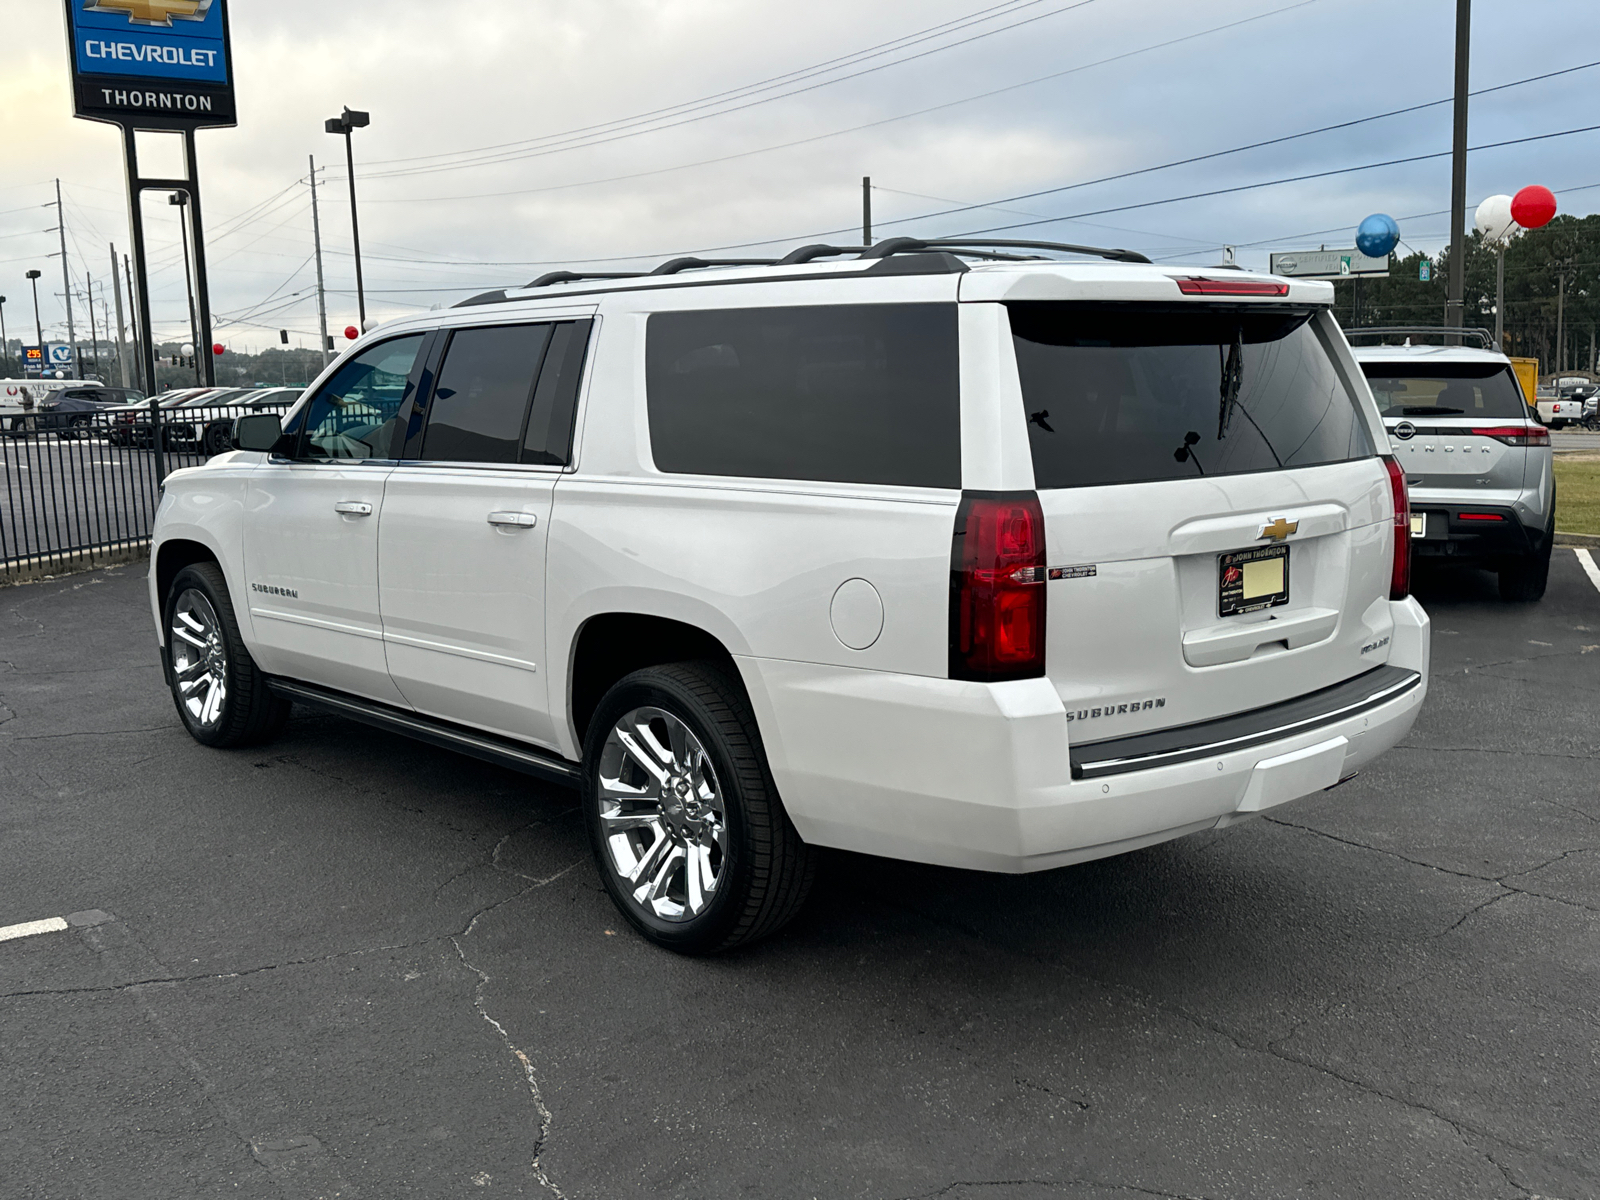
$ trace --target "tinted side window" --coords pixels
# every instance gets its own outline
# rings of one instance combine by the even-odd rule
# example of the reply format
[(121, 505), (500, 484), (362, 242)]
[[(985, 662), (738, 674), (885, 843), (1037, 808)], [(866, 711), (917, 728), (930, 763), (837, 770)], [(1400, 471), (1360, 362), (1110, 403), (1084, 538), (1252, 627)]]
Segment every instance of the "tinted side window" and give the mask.
[(497, 463), (517, 463), (536, 381), (552, 329), (547, 323), (458, 330), (452, 334), (431, 400), (420, 458), (424, 460)]
[(664, 472), (957, 488), (961, 482), (956, 306), (952, 304), (877, 304), (663, 313), (651, 315), (647, 325), (646, 380), (651, 443), (656, 467)]
[(585, 320), (555, 325), (527, 426), (522, 459), (526, 463), (564, 465), (570, 460), (573, 429), (578, 392), (592, 322)]
[(1375, 453), (1355, 403), (1302, 309), (1025, 302), (1008, 305), (1038, 488), (1054, 488), (1139, 482), (1289, 469), (1365, 457)]
[(324, 384), (305, 410), (303, 453), (305, 457), (331, 459), (390, 458), (401, 407), (410, 393), (409, 377), (424, 335), (415, 334), (380, 343), (348, 361)]

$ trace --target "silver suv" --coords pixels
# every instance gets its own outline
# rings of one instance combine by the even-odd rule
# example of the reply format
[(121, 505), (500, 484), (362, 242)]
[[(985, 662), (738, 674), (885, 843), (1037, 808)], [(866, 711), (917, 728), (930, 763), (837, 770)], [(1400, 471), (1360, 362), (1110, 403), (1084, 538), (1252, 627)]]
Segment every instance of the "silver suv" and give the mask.
[[(1411, 503), (1412, 545), (1417, 556), (1485, 567), (1497, 573), (1503, 599), (1537, 601), (1545, 592), (1554, 534), (1555, 488), (1549, 432), (1530, 409), (1507, 356), (1493, 348), (1493, 336), (1482, 330), (1445, 331), (1436, 327), (1395, 327), (1347, 331), (1353, 343), (1376, 337), (1390, 344), (1351, 347), (1372, 389), (1398, 461), (1406, 472)], [(1461, 345), (1413, 344), (1424, 337), (1461, 341)]]

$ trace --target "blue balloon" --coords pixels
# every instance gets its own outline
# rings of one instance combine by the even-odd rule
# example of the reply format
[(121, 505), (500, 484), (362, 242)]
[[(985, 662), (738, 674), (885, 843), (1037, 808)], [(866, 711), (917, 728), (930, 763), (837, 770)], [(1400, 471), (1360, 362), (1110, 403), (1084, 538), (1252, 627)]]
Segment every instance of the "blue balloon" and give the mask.
[(1399, 227), (1392, 217), (1381, 213), (1368, 216), (1360, 223), (1356, 238), (1356, 247), (1365, 255), (1376, 258), (1386, 258), (1399, 242)]

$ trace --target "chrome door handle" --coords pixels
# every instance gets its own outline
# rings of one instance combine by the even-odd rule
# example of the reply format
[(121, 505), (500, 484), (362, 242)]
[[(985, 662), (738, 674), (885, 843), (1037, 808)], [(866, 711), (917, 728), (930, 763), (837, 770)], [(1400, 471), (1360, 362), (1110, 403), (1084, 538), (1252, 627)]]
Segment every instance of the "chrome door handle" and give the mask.
[(373, 507), (370, 503), (355, 501), (341, 501), (335, 503), (334, 510), (338, 513), (345, 515), (363, 516), (372, 515)]
[(530, 528), (535, 526), (537, 522), (536, 514), (508, 511), (498, 511), (489, 513), (487, 519), (489, 524), (500, 527)]

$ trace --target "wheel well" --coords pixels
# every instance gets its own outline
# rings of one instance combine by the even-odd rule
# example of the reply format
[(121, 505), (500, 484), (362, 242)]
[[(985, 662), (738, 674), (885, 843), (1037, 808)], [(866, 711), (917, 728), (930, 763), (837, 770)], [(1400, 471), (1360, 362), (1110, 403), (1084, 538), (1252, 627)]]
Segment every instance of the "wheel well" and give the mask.
[(175, 539), (163, 543), (158, 553), (155, 566), (157, 582), (157, 593), (164, 607), (173, 579), (185, 567), (200, 562), (217, 562), (216, 557), (209, 548), (198, 542), (180, 539)]
[(717, 638), (697, 627), (669, 619), (638, 614), (614, 613), (592, 617), (581, 629), (571, 661), (571, 715), (580, 746), (586, 734), (588, 723), (604, 694), (618, 680), (636, 670), (665, 663), (695, 660), (714, 660), (725, 666), (732, 680), (741, 680), (730, 653)]

